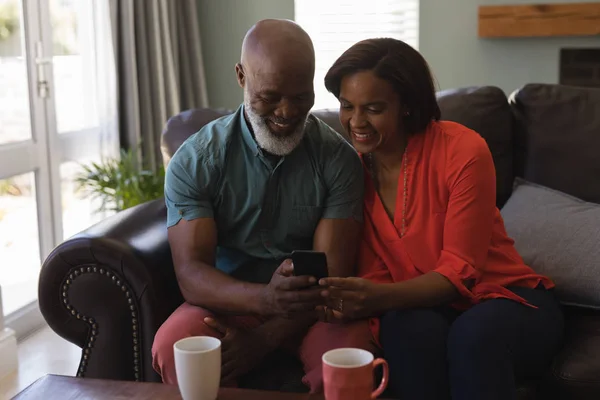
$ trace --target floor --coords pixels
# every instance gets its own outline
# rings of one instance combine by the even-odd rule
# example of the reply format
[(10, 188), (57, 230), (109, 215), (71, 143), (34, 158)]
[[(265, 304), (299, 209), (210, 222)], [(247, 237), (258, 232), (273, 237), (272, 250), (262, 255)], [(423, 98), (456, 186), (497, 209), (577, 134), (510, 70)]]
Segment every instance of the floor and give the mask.
[(20, 342), (18, 346), (18, 353), (19, 367), (17, 371), (0, 381), (0, 400), (8, 400), (39, 378), (47, 374), (74, 375), (77, 369), (81, 353), (80, 348), (56, 335), (49, 327), (46, 327)]

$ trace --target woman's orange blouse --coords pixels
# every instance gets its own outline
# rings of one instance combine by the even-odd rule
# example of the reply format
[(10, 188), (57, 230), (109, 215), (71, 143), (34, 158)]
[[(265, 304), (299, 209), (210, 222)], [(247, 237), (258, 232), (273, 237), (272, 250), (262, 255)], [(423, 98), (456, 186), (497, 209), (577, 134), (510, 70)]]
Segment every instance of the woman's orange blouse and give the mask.
[[(546, 277), (537, 274), (525, 264), (513, 246), (514, 242), (507, 235), (501, 215), (496, 205), (496, 185), (495, 170), (491, 154), (485, 140), (477, 133), (455, 122), (442, 121), (431, 123), (425, 132), (411, 136), (406, 149), (407, 165), (407, 191), (405, 233), (401, 238), (403, 211), (404, 167), (399, 179), (394, 222), (389, 219), (369, 173), (365, 173), (364, 232), (358, 258), (358, 276), (380, 283), (390, 283), (404, 281), (432, 271), (445, 276), (457, 289), (462, 297), (452, 305), (460, 309), (465, 309), (485, 299), (508, 298), (528, 305), (526, 301), (505, 288), (511, 285), (535, 288), (541, 283), (547, 289), (555, 285)], [(373, 335), (378, 338), (379, 324), (378, 319), (371, 319)]]

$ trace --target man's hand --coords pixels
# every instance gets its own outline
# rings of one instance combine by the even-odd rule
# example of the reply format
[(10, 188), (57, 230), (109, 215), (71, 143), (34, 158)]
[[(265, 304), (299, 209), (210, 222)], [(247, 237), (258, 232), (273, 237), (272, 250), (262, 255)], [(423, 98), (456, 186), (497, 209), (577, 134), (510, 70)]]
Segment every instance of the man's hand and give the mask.
[(221, 341), (222, 362), (221, 373), (221, 382), (223, 386), (235, 384), (238, 378), (250, 372), (253, 368), (257, 367), (267, 354), (274, 350), (258, 331), (230, 327), (215, 318), (208, 317), (203, 320), (207, 325), (223, 334)]
[(324, 299), (321, 295), (322, 289), (315, 285), (316, 281), (315, 277), (303, 276), (294, 276), (292, 261), (288, 259), (283, 262), (274, 273), (269, 284), (264, 289), (261, 298), (261, 314), (268, 316), (277, 316), (289, 318), (300, 313), (315, 310), (317, 306), (324, 304)]

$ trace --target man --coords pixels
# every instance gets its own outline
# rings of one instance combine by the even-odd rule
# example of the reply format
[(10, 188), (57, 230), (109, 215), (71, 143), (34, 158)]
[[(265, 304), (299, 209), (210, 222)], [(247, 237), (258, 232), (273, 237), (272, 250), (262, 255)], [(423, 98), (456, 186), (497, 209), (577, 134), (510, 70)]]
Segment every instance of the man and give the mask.
[(303, 382), (314, 392), (322, 391), (321, 355), (329, 349), (348, 346), (372, 349), (371, 336), (365, 321), (345, 325), (317, 322), (316, 308), (323, 305), (323, 291), (314, 285), (315, 278), (294, 276), (289, 256), (293, 250), (311, 249), (326, 252), (330, 276), (352, 276), (362, 216), (363, 170), (357, 154), (343, 138), (309, 112), (314, 103), (314, 49), (309, 36), (294, 22), (282, 20), (263, 20), (250, 29), (243, 41), (241, 60), (235, 67), (238, 81), (244, 92), (244, 104), (232, 115), (213, 121), (187, 140), (170, 160), (166, 175), (165, 194), (168, 211), (168, 235), (179, 285), (186, 302), (175, 311), (157, 332), (153, 346), (153, 364), (165, 383), (176, 383), (173, 343), (187, 336), (208, 335), (222, 338), (222, 385), (235, 384), (238, 378), (252, 370), (268, 353), (295, 342), (306, 372)]

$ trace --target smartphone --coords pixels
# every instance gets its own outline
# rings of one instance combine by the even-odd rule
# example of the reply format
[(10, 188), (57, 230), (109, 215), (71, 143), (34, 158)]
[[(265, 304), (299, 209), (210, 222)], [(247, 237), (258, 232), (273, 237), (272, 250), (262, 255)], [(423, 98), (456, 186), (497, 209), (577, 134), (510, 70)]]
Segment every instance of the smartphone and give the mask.
[(322, 252), (303, 250), (292, 251), (291, 257), (294, 267), (294, 275), (299, 276), (312, 276), (316, 278), (317, 282), (322, 278), (328, 277), (328, 271), (326, 254)]

